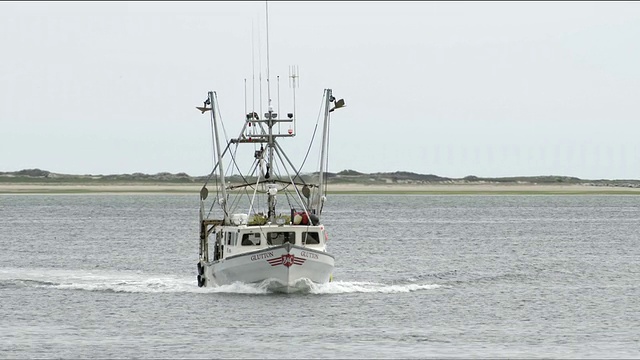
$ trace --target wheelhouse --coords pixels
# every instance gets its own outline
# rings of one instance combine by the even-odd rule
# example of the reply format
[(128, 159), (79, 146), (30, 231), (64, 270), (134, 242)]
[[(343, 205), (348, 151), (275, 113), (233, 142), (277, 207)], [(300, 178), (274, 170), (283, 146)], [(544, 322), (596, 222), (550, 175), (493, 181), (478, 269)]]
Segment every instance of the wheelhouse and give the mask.
[(211, 236), (215, 238), (213, 252), (209, 258), (214, 261), (226, 258), (227, 257), (270, 247), (283, 245), (287, 243), (316, 250), (324, 251), (327, 239), (323, 225), (315, 226), (288, 225), (284, 226), (280, 225), (264, 225), (260, 226), (246, 225), (215, 227)]

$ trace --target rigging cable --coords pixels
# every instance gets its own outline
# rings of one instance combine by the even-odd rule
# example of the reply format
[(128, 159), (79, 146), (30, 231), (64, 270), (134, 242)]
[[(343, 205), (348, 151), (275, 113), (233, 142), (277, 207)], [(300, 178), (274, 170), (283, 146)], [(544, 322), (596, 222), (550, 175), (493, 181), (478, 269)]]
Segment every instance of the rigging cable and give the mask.
[[(299, 203), (296, 204), (301, 204), (306, 213), (306, 208), (304, 205), (304, 201), (303, 201), (299, 191), (293, 179), (290, 174), (286, 171), (286, 166), (279, 151), (276, 148), (276, 154), (278, 158), (283, 165), (291, 183), (284, 187), (283, 190), (287, 188), (289, 185), (293, 185), (295, 192), (298, 197)], [(285, 194), (290, 208), (293, 208), (291, 202), (289, 198), (288, 191), (285, 191)], [(277, 162), (276, 165), (277, 167)]]
[(314, 141), (318, 126), (320, 117), (322, 112), (323, 104), (322, 104), (318, 114), (317, 121), (315, 125), (314, 130), (312, 134), (310, 143), (302, 163), (298, 169), (294, 178), (295, 179), (299, 177), (302, 179), (299, 175), (306, 161), (312, 147)]

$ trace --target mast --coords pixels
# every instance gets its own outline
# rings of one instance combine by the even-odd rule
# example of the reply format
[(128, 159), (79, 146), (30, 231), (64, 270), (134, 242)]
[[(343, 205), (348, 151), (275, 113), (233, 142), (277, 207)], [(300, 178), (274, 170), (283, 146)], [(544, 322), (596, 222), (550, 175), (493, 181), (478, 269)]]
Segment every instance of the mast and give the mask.
[(316, 211), (318, 216), (320, 216), (323, 201), (324, 202), (325, 197), (324, 184), (325, 173), (327, 169), (325, 168), (326, 162), (326, 157), (328, 137), (329, 119), (330, 108), (330, 103), (333, 97), (331, 89), (325, 89), (325, 110), (324, 115), (323, 130), (321, 150), (320, 166), (319, 173), (319, 188), (317, 201), (316, 206)]
[[(267, 70), (267, 97), (268, 111), (265, 115), (268, 128), (268, 139), (267, 143), (268, 155), (268, 160), (267, 171), (264, 178), (268, 180), (273, 172), (273, 162), (274, 158), (273, 154), (275, 141), (273, 135), (273, 120), (277, 115), (273, 110), (270, 89), (270, 74), (269, 51), (269, 25), (268, 2), (265, 1), (266, 33), (266, 60)], [(268, 201), (268, 220), (273, 223), (275, 222), (275, 210), (277, 189), (274, 180), (270, 180), (267, 185)]]
[(218, 160), (218, 167), (221, 185), (222, 189), (221, 190), (223, 199), (220, 201), (224, 214), (224, 224), (226, 224), (228, 220), (227, 199), (226, 186), (223, 166), (222, 155), (218, 133), (216, 114), (216, 105), (214, 97), (214, 92), (210, 91), (208, 93), (208, 98), (211, 105), (212, 120), (214, 127), (216, 149)]
[[(273, 134), (273, 126), (274, 122), (273, 120), (277, 114), (270, 108), (268, 112), (269, 113), (265, 113), (266, 121), (268, 128), (267, 148), (268, 150), (268, 160), (267, 171), (265, 175), (265, 179), (270, 179), (273, 172), (273, 162), (274, 158), (273, 154), (274, 150), (275, 142)], [(267, 185), (268, 201), (268, 217), (271, 222), (275, 222), (275, 210), (277, 189), (274, 180), (270, 180)]]

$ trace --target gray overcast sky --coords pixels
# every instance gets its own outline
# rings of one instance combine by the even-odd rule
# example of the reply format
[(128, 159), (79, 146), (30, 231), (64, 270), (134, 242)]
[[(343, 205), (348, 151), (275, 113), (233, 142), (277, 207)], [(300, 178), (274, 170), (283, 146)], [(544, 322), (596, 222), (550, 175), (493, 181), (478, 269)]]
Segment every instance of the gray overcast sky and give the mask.
[[(475, 176), (564, 175), (590, 179), (640, 179), (640, 2), (286, 2), (269, 2), (269, 39), (272, 94), (276, 93), (276, 76), (280, 75), (281, 112), (292, 111), (287, 78), (290, 64), (299, 66), (301, 79), (297, 93), (298, 137), (282, 144), (299, 164), (319, 112), (323, 88), (332, 88), (336, 97), (346, 99), (347, 107), (333, 115), (329, 172), (353, 169), (363, 172), (408, 171), (454, 177)], [(211, 137), (208, 119), (193, 107), (201, 105), (209, 89), (217, 92), (227, 133), (236, 134), (241, 128), (245, 110), (244, 79), (248, 81), (250, 106), (253, 67), (266, 78), (265, 2), (0, 2), (0, 172), (36, 168), (62, 173), (99, 174), (182, 172), (201, 176), (211, 171)], [(301, 148), (292, 154), (291, 145)]]

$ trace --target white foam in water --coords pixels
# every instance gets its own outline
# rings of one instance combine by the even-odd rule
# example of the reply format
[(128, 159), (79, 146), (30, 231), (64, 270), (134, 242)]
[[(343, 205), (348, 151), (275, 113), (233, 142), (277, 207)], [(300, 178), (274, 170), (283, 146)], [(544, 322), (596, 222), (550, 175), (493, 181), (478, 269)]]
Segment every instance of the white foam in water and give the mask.
[(197, 287), (195, 279), (174, 276), (163, 274), (147, 274), (139, 272), (80, 270), (52, 269), (42, 268), (36, 269), (2, 268), (0, 272), (0, 280), (6, 280), (34, 282), (36, 287), (50, 287), (62, 289), (71, 289), (93, 291), (138, 292), (156, 293), (173, 292), (207, 292)]
[[(423, 290), (437, 289), (442, 285), (432, 284), (399, 284), (391, 285), (369, 282), (352, 282), (336, 281), (325, 284), (315, 284), (307, 279), (302, 279), (293, 285), (299, 289), (298, 293), (323, 294), (363, 293), (385, 293), (389, 294), (396, 293), (405, 293)], [(262, 294), (274, 292), (281, 284), (275, 280), (266, 280), (259, 284), (248, 284), (236, 283), (232, 285), (219, 287), (220, 290), (215, 292), (236, 292), (251, 293)]]
[(254, 284), (249, 284), (241, 283), (237, 282), (229, 285), (225, 285), (217, 286), (207, 287), (208, 292), (219, 293), (224, 293), (247, 294), (268, 294), (268, 289), (262, 286)]
[(392, 285), (368, 282), (354, 282), (334, 281), (326, 284), (312, 285), (311, 293), (322, 294), (358, 293), (405, 293), (422, 290), (426, 290), (439, 288), (441, 285), (433, 284), (398, 284)]
[[(182, 292), (199, 293), (268, 294), (278, 285), (269, 280), (258, 284), (248, 284), (240, 283), (202, 288), (197, 287), (195, 277), (181, 277), (165, 274), (147, 274), (140, 272), (112, 271), (49, 269), (44, 268), (36, 269), (0, 268), (0, 281), (34, 282), (36, 287), (51, 287), (61, 289), (67, 289), (93, 291), (105, 291), (139, 293), (178, 293)], [(323, 294), (364, 293), (406, 293), (416, 291), (434, 289), (441, 286), (436, 284), (395, 284), (391, 285), (369, 282), (354, 282), (336, 281), (319, 285), (303, 279), (295, 285), (300, 288), (300, 293)]]

